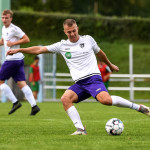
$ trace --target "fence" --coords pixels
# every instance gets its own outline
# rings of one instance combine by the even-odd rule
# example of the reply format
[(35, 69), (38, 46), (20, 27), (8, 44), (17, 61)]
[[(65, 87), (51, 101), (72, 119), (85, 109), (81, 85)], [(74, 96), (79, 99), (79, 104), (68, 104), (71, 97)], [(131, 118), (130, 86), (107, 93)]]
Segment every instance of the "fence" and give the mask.
[[(130, 93), (130, 99), (131, 101), (135, 101), (134, 95), (134, 91), (150, 91), (150, 87), (136, 87), (134, 86), (134, 82), (137, 82), (150, 81), (150, 74), (118, 74), (111, 74), (110, 79), (111, 82), (130, 82), (129, 87), (109, 87), (108, 90), (113, 91), (129, 91)], [(44, 73), (44, 82), (52, 82), (55, 84), (51, 85), (44, 85), (44, 91), (50, 89), (54, 89), (56, 94), (56, 90), (60, 90), (62, 89), (65, 90), (71, 85), (57, 85), (58, 82), (67, 82), (69, 83), (74, 81), (71, 78), (69, 73), (56, 73), (55, 78), (53, 78), (53, 73)], [(57, 100), (56, 97), (53, 97), (53, 99), (50, 99), (55, 101)], [(141, 100), (144, 101), (150, 101), (150, 100)]]
[[(108, 90), (111, 91), (129, 91), (130, 100), (132, 101), (136, 101), (134, 97), (134, 92), (137, 91), (150, 91), (150, 87), (135, 87), (134, 84), (135, 82), (150, 81), (150, 74), (133, 74), (133, 46), (131, 43), (129, 46), (129, 74), (111, 74), (111, 76), (110, 81), (113, 82), (121, 81), (122, 82), (129, 82), (129, 86), (127, 87), (109, 87)], [(56, 101), (56, 90), (66, 90), (70, 85), (64, 85), (57, 84), (58, 82), (62, 83), (64, 82), (65, 84), (68, 82), (68, 84), (70, 83), (69, 82), (73, 82), (73, 80), (71, 78), (69, 73), (56, 73), (55, 70), (57, 68), (53, 67), (52, 72), (53, 73), (48, 72), (44, 72), (43, 77), (44, 84), (43, 89), (45, 91), (52, 90), (54, 91), (50, 94), (54, 95), (52, 99), (46, 99), (44, 96), (44, 100), (46, 101), (51, 100)], [(55, 62), (53, 62), (53, 66), (56, 66), (56, 56), (55, 57)], [(141, 100), (144, 101), (150, 101), (150, 100)], [(50, 84), (47, 84), (48, 83)]]
[[(56, 73), (56, 54), (47, 54), (45, 55), (41, 54), (40, 57), (40, 67), (41, 77), (42, 81), (40, 85), (40, 92), (38, 96), (38, 100), (39, 102), (46, 101), (57, 101), (56, 92), (58, 94), (57, 90), (66, 90), (70, 85), (74, 83), (72, 79), (71, 78), (69, 73)], [(110, 82), (128, 82), (130, 86), (126, 87), (109, 87), (108, 90), (111, 91), (129, 91), (130, 98), (128, 98), (132, 101), (135, 101), (134, 94), (135, 91), (150, 91), (150, 87), (135, 87), (134, 84), (136, 82), (150, 81), (150, 74), (133, 74), (133, 62), (132, 45), (129, 45), (129, 58), (130, 56), (129, 62), (130, 66), (129, 71), (131, 73), (127, 74), (111, 74)], [(4, 60), (4, 50), (2, 50), (2, 52), (0, 56), (0, 64), (2, 64)], [(0, 91), (1, 99), (2, 102), (6, 102), (6, 98)], [(150, 101), (150, 100), (141, 100), (144, 101)], [(17, 88), (13, 87), (11, 88), (15, 89)], [(1, 50), (3, 48), (1, 47), (0, 47)], [(60, 98), (59, 96), (59, 100), (60, 102)], [(65, 86), (64, 84), (65, 82)]]

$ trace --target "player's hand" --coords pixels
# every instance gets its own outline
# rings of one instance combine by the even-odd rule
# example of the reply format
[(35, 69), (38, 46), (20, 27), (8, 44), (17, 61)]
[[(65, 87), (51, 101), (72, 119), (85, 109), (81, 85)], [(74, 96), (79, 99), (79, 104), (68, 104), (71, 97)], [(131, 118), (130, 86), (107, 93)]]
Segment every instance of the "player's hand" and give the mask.
[(107, 76), (103, 76), (103, 82), (106, 82), (109, 78), (109, 76), (105, 75)]
[(8, 55), (12, 55), (18, 52), (20, 50), (16, 49), (12, 49), (8, 51), (7, 50), (6, 57)]
[(9, 41), (7, 41), (7, 46), (10, 47), (14, 45), (13, 42)]
[(109, 66), (112, 72), (114, 71), (117, 72), (119, 71), (119, 67), (113, 64), (110, 65), (112, 66)]
[(35, 84), (35, 82), (33, 80), (32, 83), (33, 87)]

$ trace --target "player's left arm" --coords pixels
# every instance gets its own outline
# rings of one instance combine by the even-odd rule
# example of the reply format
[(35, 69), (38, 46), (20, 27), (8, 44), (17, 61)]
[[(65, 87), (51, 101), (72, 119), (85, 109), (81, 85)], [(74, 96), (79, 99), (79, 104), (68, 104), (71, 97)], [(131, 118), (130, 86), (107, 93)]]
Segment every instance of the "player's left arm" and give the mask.
[(0, 46), (5, 44), (4, 43), (4, 42), (2, 37), (0, 40)]
[(34, 54), (37, 55), (43, 53), (52, 53), (49, 51), (48, 50), (46, 46), (33, 46), (31, 47), (23, 48), (15, 49), (11, 49), (7, 51), (6, 56), (8, 55), (12, 55), (18, 53), (18, 52), (30, 54)]
[(115, 65), (110, 62), (105, 53), (101, 50), (96, 54), (96, 55), (98, 59), (104, 62), (105, 63), (109, 66), (111, 71), (119, 71), (119, 68)]
[(30, 41), (29, 37), (25, 34), (20, 40), (14, 42), (8, 41), (7, 42), (7, 46), (11, 47), (11, 46), (23, 44), (31, 42)]

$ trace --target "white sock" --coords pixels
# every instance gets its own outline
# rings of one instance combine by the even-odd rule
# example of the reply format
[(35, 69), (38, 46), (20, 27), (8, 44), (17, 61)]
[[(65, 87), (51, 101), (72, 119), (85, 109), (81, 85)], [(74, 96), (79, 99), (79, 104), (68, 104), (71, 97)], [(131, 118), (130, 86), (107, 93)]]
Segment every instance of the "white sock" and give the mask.
[(140, 106), (140, 105), (133, 103), (121, 97), (117, 96), (111, 96), (112, 100), (112, 105), (120, 107), (125, 107), (130, 108), (135, 110), (139, 110)]
[(72, 121), (75, 127), (78, 128), (85, 130), (84, 129), (83, 124), (82, 123), (78, 112), (74, 106), (72, 106), (66, 111), (68, 115)]
[(27, 84), (26, 86), (25, 86), (21, 89), (29, 103), (31, 104), (31, 107), (35, 106), (36, 104), (34, 97), (31, 90)]
[(18, 101), (17, 99), (10, 88), (7, 84), (4, 83), (0, 85), (0, 88), (4, 94), (5, 94), (8, 99), (12, 101), (12, 103), (14, 103)]

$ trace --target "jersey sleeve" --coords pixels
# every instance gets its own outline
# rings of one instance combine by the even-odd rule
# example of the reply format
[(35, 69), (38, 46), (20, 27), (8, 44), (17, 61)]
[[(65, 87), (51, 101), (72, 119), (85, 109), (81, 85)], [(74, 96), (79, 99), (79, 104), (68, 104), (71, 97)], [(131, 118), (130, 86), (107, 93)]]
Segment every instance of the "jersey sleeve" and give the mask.
[(47, 50), (53, 53), (60, 53), (61, 42), (56, 42), (58, 43), (55, 43), (51, 45), (46, 46)]
[(29, 73), (33, 73), (33, 68), (31, 66), (29, 69)]
[(3, 39), (3, 34), (4, 36), (3, 31), (4, 25), (2, 28), (2, 32), (1, 39)]
[(107, 73), (108, 72), (112, 72), (111, 71), (109, 67), (108, 65), (106, 68)]
[(96, 54), (100, 51), (100, 47), (98, 46), (96, 41), (95, 41), (93, 37), (89, 36), (90, 38), (90, 39), (94, 53)]
[(14, 26), (14, 35), (17, 37), (22, 38), (25, 34), (20, 28), (16, 26), (15, 28)]

